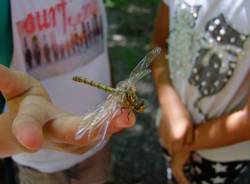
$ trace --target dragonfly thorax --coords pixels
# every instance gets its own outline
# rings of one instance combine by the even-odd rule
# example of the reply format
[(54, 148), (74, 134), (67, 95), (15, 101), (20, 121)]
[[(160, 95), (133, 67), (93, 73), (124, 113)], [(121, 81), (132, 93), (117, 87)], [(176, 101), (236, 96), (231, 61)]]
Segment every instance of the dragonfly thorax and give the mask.
[(139, 112), (143, 112), (145, 107), (144, 101), (137, 96), (135, 90), (131, 88), (127, 90), (124, 96), (123, 101), (121, 105), (123, 107), (131, 109), (134, 111)]

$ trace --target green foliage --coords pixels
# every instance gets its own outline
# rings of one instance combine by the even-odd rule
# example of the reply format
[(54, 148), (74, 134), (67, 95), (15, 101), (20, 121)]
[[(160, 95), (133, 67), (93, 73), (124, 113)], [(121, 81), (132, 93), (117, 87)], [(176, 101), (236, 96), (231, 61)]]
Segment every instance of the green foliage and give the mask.
[[(153, 29), (154, 21), (158, 5), (161, 0), (105, 0), (106, 5), (109, 25), (109, 51), (112, 70), (115, 84), (128, 77), (131, 71), (134, 67), (148, 51)], [(111, 142), (112, 147), (113, 167), (112, 179), (108, 184), (154, 184), (165, 183), (164, 178), (166, 168), (164, 160), (162, 156), (161, 149), (155, 132), (154, 123), (154, 113), (149, 112), (152, 115), (146, 114), (137, 114), (137, 127), (142, 128), (141, 132), (133, 130), (129, 130), (125, 131), (118, 136), (114, 136)], [(145, 93), (144, 89), (150, 88), (150, 84), (152, 80), (149, 75), (141, 82), (142, 86), (138, 88), (137, 92), (139, 93), (143, 91), (145, 95), (141, 97), (148, 99), (151, 109), (156, 109), (156, 98), (154, 93), (146, 94)]]
[(106, 0), (106, 3), (108, 15), (108, 21), (111, 22), (110, 27), (110, 33), (117, 33), (130, 36), (142, 37), (143, 36), (148, 38), (153, 30), (153, 25), (156, 14), (157, 8), (160, 2), (160, 0), (135, 0), (131, 1), (127, 0)]
[[(118, 8), (122, 7), (127, 6), (130, 4), (131, 4), (131, 0), (105, 0), (105, 4), (107, 8)], [(159, 2), (159, 0), (133, 0), (133, 3), (138, 5), (142, 4), (140, 5), (147, 6), (154, 6), (158, 4)]]
[[(113, 67), (114, 73), (124, 74), (124, 76), (128, 76), (128, 72), (131, 71), (140, 58), (145, 55), (149, 48), (149, 45), (152, 35), (154, 21), (158, 5), (160, 2), (160, 0), (107, 0), (105, 1), (107, 9), (109, 26), (109, 47), (111, 55), (111, 62), (113, 66), (121, 65), (122, 62), (123, 68), (118, 70)], [(123, 36), (125, 42), (121, 43), (116, 41), (112, 39), (112, 36), (117, 34)], [(121, 78), (117, 77), (116, 81), (122, 80), (122, 76)]]
[(134, 67), (138, 62), (140, 58), (145, 52), (139, 50), (128, 46), (127, 47), (123, 47), (117, 46), (110, 49), (111, 53), (110, 57), (111, 61), (112, 71), (114, 74), (118, 74), (120, 75), (116, 75), (114, 79), (114, 82), (117, 83), (125, 78), (129, 76), (129, 74)]

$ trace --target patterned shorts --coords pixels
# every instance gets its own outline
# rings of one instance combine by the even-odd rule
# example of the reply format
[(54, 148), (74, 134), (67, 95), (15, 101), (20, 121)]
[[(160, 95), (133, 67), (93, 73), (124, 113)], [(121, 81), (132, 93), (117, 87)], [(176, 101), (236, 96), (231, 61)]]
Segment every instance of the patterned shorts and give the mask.
[[(198, 154), (197, 153), (193, 153), (191, 157), (191, 161), (189, 165), (187, 165), (184, 169), (184, 171), (191, 184), (249, 184), (250, 182), (250, 161), (244, 161), (222, 162), (217, 162), (208, 160), (202, 157)], [(172, 174), (170, 166), (171, 164), (171, 159), (164, 148), (164, 158), (166, 159), (167, 167), (166, 177), (169, 183), (176, 184), (178, 184), (172, 175)]]

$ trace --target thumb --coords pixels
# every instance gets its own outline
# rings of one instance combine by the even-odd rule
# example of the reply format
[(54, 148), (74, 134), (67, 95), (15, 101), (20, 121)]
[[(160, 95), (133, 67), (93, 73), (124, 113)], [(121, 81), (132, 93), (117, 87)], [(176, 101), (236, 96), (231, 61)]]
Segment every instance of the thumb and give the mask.
[(42, 127), (41, 127), (39, 122), (32, 117), (31, 116), (23, 115), (19, 115), (14, 119), (13, 126), (13, 132), (17, 139), (19, 143), (29, 150), (37, 150), (42, 147), (43, 141), (43, 136)]
[(29, 150), (37, 150), (42, 147), (43, 141), (43, 125), (45, 124), (47, 115), (45, 111), (38, 107), (37, 105), (33, 104), (33, 105), (26, 106), (28, 105), (22, 107), (19, 111), (13, 122), (12, 129), (13, 133), (16, 137), (19, 143)]

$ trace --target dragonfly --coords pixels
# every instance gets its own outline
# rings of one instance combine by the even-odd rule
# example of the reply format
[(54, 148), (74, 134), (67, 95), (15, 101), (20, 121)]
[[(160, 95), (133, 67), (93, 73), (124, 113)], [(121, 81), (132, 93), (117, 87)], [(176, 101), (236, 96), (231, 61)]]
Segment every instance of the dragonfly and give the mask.
[[(161, 50), (158, 46), (146, 54), (140, 62), (136, 66), (131, 72), (128, 78), (118, 83), (116, 88), (111, 87), (90, 79), (79, 76), (73, 76), (73, 80), (80, 83), (86, 84), (104, 91), (109, 94), (106, 100), (98, 105), (93, 109), (89, 110), (83, 117), (78, 130), (75, 135), (75, 139), (78, 140), (82, 138), (86, 133), (88, 136), (88, 140), (91, 142), (100, 143), (99, 145), (104, 142), (109, 124), (112, 118), (116, 113), (118, 109), (123, 109), (125, 108), (135, 112), (143, 112), (145, 108), (145, 104), (144, 100), (138, 97), (136, 93), (136, 82), (143, 78), (151, 72), (150, 67), (151, 64), (158, 55), (160, 54)], [(94, 130), (98, 130), (97, 134), (93, 129)]]

